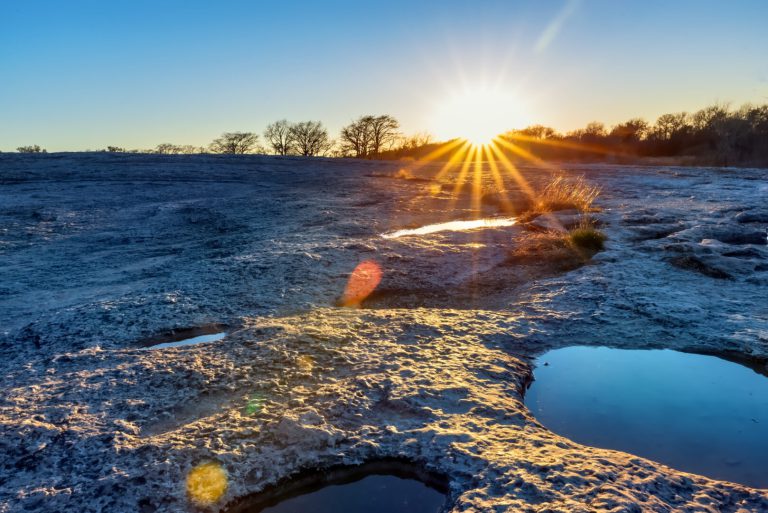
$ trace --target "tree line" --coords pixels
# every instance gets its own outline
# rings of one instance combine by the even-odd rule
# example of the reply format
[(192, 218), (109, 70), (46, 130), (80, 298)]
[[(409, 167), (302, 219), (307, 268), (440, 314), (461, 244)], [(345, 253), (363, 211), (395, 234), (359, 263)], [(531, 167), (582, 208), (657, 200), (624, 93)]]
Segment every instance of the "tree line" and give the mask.
[[(150, 150), (128, 150), (119, 146), (109, 146), (104, 150), (97, 151), (163, 154), (194, 154), (201, 153), (240, 154), (269, 153), (277, 155), (322, 156), (368, 158), (377, 158), (383, 151), (390, 150), (400, 143), (402, 147), (413, 147), (430, 142), (430, 137), (424, 133), (406, 138), (399, 131), (399, 122), (391, 115), (363, 115), (343, 128), (337, 140), (332, 139), (327, 130), (320, 121), (290, 122), (284, 119), (269, 124), (262, 133), (263, 139), (256, 132), (226, 132), (206, 146), (180, 145), (163, 143)], [(18, 147), (17, 151), (23, 153), (43, 153), (47, 151), (35, 145)]]
[(692, 113), (683, 112), (663, 114), (652, 124), (641, 118), (635, 118), (615, 125), (609, 129), (601, 122), (591, 122), (585, 127), (562, 135), (550, 127), (537, 125), (508, 133), (509, 140), (523, 145), (542, 159), (561, 160), (593, 160), (597, 157), (631, 160), (643, 157), (676, 158), (692, 164), (725, 166), (740, 165), (768, 166), (768, 105), (757, 105), (747, 104), (733, 110), (726, 104), (714, 104)]
[[(692, 113), (682, 112), (660, 115), (652, 125), (642, 118), (634, 118), (610, 127), (598, 121), (588, 123), (585, 127), (562, 134), (550, 127), (538, 125), (508, 132), (501, 137), (544, 160), (584, 161), (603, 160), (630, 162), (647, 157), (673, 158), (685, 163), (711, 165), (745, 165), (768, 166), (768, 105), (746, 105), (734, 110), (726, 104), (714, 104)], [(226, 132), (206, 146), (178, 145), (163, 143), (150, 150), (127, 150), (136, 153), (179, 154), (209, 153), (230, 154), (262, 154), (345, 157), (380, 159), (421, 158), (448, 143), (435, 143), (427, 132), (406, 137), (401, 133), (398, 120), (391, 115), (362, 115), (342, 128), (337, 139), (333, 139), (320, 121), (291, 122), (284, 119), (270, 123), (260, 135), (254, 132)], [(45, 153), (45, 149), (33, 145), (19, 147), (17, 151), (25, 153)], [(106, 152), (127, 152), (121, 147), (108, 145)], [(453, 152), (444, 152), (443, 158), (450, 158)]]

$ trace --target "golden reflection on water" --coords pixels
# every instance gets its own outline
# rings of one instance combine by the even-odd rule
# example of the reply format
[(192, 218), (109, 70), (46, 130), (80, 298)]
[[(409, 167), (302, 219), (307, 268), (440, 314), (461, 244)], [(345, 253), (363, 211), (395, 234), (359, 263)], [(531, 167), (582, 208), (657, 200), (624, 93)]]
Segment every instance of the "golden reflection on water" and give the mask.
[(405, 229), (383, 234), (382, 238), (391, 239), (405, 236), (418, 235), (423, 235), (445, 231), (466, 231), (483, 228), (507, 227), (516, 224), (517, 220), (513, 217), (507, 218), (494, 218), (447, 222), (428, 225), (413, 229)]

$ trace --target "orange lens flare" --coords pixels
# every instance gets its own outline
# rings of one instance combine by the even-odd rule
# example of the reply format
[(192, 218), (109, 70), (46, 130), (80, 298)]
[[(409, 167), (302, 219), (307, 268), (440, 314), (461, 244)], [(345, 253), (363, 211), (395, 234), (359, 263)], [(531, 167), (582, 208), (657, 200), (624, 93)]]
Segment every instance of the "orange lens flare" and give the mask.
[(375, 261), (364, 261), (357, 265), (350, 276), (344, 292), (340, 301), (341, 306), (357, 308), (375, 289), (380, 282), (383, 274), (381, 268)]

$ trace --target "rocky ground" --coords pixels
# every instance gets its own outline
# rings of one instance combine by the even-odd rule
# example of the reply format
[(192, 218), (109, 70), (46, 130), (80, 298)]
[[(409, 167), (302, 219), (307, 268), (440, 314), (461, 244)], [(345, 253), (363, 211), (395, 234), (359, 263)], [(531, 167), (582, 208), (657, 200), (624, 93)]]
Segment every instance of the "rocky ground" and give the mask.
[[(544, 429), (522, 403), (533, 358), (547, 349), (577, 344), (635, 348), (661, 347), (725, 356), (768, 373), (768, 263), (766, 170), (574, 166), (564, 171), (602, 186), (597, 217), (609, 239), (604, 250), (583, 265), (555, 266), (545, 256), (522, 261), (509, 257), (515, 248), (526, 248), (536, 227), (522, 223), (503, 228), (386, 239), (380, 234), (454, 219), (515, 214), (494, 197), (487, 168), (479, 180), (488, 190), (476, 196), (449, 176), (433, 181), (441, 166), (293, 158), (82, 154), (37, 156), (0, 155), (0, 368), (4, 385), (0, 402), (0, 511), (217, 511), (300, 470), (393, 457), (409, 459), (448, 478), (452, 511), (660, 511), (768, 511), (768, 492), (688, 474), (633, 455), (581, 446)], [(220, 463), (228, 475), (227, 492), (212, 505), (191, 502), (184, 483), (191, 468), (206, 460)], [(360, 310), (335, 307), (352, 269), (363, 260), (376, 261), (384, 273), (381, 284)], [(225, 324), (229, 335), (217, 343), (144, 351), (143, 341), (173, 329)], [(520, 186), (508, 178), (503, 185), (514, 206), (526, 203)], [(550, 170), (523, 169), (534, 188), (548, 180)]]

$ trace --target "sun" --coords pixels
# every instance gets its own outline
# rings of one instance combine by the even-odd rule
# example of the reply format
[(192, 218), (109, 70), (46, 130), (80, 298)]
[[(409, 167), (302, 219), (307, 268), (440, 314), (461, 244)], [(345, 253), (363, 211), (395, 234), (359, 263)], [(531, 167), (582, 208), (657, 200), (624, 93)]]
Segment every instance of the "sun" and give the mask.
[(515, 128), (521, 128), (527, 124), (527, 118), (522, 101), (511, 92), (483, 87), (471, 88), (449, 96), (437, 105), (433, 117), (433, 131), (438, 139), (463, 139), (475, 146), (481, 146), (489, 144), (499, 135)]

